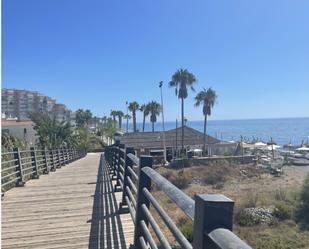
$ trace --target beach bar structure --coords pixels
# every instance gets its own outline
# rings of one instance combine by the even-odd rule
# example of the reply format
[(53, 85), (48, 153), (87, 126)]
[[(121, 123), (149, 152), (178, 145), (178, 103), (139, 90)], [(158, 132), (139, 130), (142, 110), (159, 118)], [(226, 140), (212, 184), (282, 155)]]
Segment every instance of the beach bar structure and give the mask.
[[(122, 135), (119, 139), (121, 144), (125, 144), (125, 146), (134, 148), (137, 155), (150, 155), (159, 158), (163, 156), (164, 149), (163, 142), (163, 132), (159, 131), (155, 132), (136, 132), (126, 133)], [(206, 148), (209, 155), (221, 155), (227, 151), (234, 152), (238, 144), (222, 141), (206, 134)], [(194, 149), (202, 149), (204, 142), (204, 134), (199, 131), (187, 126), (184, 126), (184, 145), (187, 150)], [(176, 129), (172, 129), (165, 132), (166, 147), (167, 153), (167, 160), (171, 160), (173, 155), (176, 151), (181, 149), (181, 127)]]

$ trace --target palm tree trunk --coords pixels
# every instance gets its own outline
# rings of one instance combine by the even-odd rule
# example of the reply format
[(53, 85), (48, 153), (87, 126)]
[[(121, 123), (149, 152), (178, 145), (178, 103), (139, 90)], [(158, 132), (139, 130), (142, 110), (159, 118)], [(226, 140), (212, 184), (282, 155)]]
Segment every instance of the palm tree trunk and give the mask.
[(154, 122), (152, 122), (152, 132), (154, 132)]
[(122, 117), (119, 117), (119, 129), (123, 128), (122, 127)]
[(203, 152), (205, 156), (206, 153), (206, 131), (207, 117), (207, 113), (204, 117), (204, 141)]
[(182, 152), (184, 152), (184, 98), (182, 98), (181, 101), (181, 107), (182, 123)]
[(133, 112), (133, 129), (135, 133), (136, 131), (136, 114), (137, 113)]
[(143, 118), (143, 131), (144, 133), (145, 123), (145, 119), (146, 117), (144, 113)]

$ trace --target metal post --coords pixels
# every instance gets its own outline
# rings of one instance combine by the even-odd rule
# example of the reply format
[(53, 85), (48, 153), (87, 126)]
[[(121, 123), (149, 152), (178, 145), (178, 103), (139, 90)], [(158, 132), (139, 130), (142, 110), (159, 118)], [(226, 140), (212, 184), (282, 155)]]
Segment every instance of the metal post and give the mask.
[(128, 133), (128, 124), (129, 120), (128, 107), (128, 102), (126, 101), (127, 112), (127, 116), (126, 127), (126, 133)]
[(179, 157), (178, 152), (178, 121), (176, 118), (176, 130), (175, 128), (176, 136), (176, 158), (178, 158)]
[(161, 81), (159, 85), (161, 92), (161, 100), (162, 116), (162, 120), (163, 136), (163, 140), (164, 156), (164, 165), (165, 165), (167, 161), (166, 154), (166, 148), (165, 133), (164, 115), (163, 102), (163, 92), (162, 88), (163, 84), (163, 81)]
[(45, 147), (43, 151), (44, 161), (45, 167), (44, 174), (49, 174), (50, 170), (50, 166), (49, 165), (47, 155), (48, 157), (48, 153)]
[(31, 156), (31, 160), (32, 162), (33, 172), (32, 176), (34, 179), (38, 179), (39, 177), (39, 173), (36, 157), (36, 152), (34, 147), (32, 147), (30, 148), (31, 154), (30, 152)]
[(143, 236), (143, 233), (140, 222), (143, 221), (147, 224), (145, 225), (148, 226), (148, 220), (145, 215), (142, 209), (142, 205), (146, 205), (147, 208), (149, 208), (150, 204), (149, 200), (146, 197), (143, 192), (144, 187), (145, 188), (149, 190), (150, 190), (151, 184), (151, 179), (141, 170), (145, 167), (151, 167), (151, 169), (153, 164), (153, 160), (152, 156), (141, 156), (140, 159), (139, 174), (139, 178), (137, 194), (136, 214), (135, 219), (134, 243), (135, 249), (141, 249), (142, 247), (140, 243), (139, 238), (141, 236)]
[(20, 149), (19, 148), (15, 148), (13, 149), (14, 153), (14, 159), (16, 159), (16, 165), (17, 163), (16, 172), (16, 177), (18, 178), (16, 184), (16, 186), (24, 186), (24, 184), (25, 184), (23, 171), (21, 161)]
[(233, 213), (234, 201), (220, 194), (199, 194), (195, 196), (195, 212), (193, 232), (193, 249), (218, 248), (214, 243), (207, 235), (209, 233), (215, 229), (220, 228), (224, 228), (232, 231), (233, 221)]
[(127, 155), (131, 153), (131, 154), (135, 154), (134, 148), (132, 147), (128, 147), (126, 148), (125, 149), (125, 153), (124, 158), (125, 162), (124, 169), (124, 178), (123, 187), (122, 200), (120, 204), (120, 208), (122, 208), (122, 206), (126, 205), (126, 203), (125, 198), (127, 194), (126, 189), (127, 185), (128, 187), (128, 182), (127, 177), (131, 176), (130, 175), (130, 171), (129, 173), (128, 167), (132, 167), (133, 165), (132, 161), (130, 159)]

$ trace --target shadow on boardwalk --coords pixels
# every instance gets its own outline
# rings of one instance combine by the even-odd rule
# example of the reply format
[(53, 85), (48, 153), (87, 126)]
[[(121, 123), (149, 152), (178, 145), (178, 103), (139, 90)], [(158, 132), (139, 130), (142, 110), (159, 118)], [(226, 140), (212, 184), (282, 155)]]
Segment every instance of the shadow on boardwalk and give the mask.
[(124, 233), (119, 214), (118, 207), (114, 190), (109, 171), (102, 154), (101, 156), (94, 196), (94, 200), (91, 223), (91, 226), (89, 242), (89, 248), (93, 249), (104, 248), (111, 248), (122, 249), (126, 248), (126, 243)]

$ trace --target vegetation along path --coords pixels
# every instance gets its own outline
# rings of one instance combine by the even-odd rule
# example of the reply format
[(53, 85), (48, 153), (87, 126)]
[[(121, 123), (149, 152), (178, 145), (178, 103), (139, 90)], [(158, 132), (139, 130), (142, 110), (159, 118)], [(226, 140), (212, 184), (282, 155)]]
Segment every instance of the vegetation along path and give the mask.
[(120, 214), (118, 211), (118, 206), (121, 199), (121, 192), (114, 192), (114, 183), (111, 179), (104, 160), (100, 158), (102, 154), (97, 153), (93, 154), (89, 154), (84, 158), (74, 162), (48, 175), (42, 175), (39, 179), (30, 181), (23, 187), (14, 188), (7, 192), (2, 203), (2, 248), (39, 248), (43, 249), (62, 248), (128, 248), (133, 240), (134, 227), (131, 219), (130, 214)]

